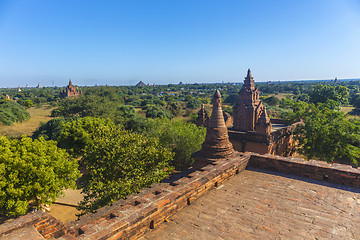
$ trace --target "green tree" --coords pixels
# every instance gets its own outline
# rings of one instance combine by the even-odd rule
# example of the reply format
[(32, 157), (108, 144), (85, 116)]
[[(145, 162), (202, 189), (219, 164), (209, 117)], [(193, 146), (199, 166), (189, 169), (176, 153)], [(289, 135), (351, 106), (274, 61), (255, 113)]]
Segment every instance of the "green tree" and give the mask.
[(198, 108), (201, 106), (201, 101), (197, 98), (193, 98), (191, 97), (188, 101), (186, 107), (189, 108), (193, 109)]
[(65, 150), (59, 149), (54, 141), (45, 141), (43, 137), (33, 141), (32, 138), (24, 137), (20, 140), (10, 140), (5, 137), (0, 137), (0, 214), (11, 216), (23, 215), (28, 211), (29, 203), (40, 209), (42, 204), (49, 204), (55, 200), (65, 188), (75, 188), (75, 181), (79, 175), (77, 162), (69, 159), (69, 157)]
[(84, 155), (87, 146), (92, 146), (96, 144), (95, 139), (96, 134), (110, 135), (112, 131), (115, 131), (119, 126), (115, 125), (115, 123), (109, 119), (90, 117), (85, 117), (74, 120), (62, 123), (61, 127), (62, 129), (59, 135), (58, 140), (58, 145), (63, 148), (67, 149), (72, 156), (78, 157)]
[(313, 103), (325, 103), (329, 101), (333, 101), (332, 106), (338, 107), (342, 104), (344, 104), (348, 103), (349, 94), (349, 90), (347, 87), (343, 86), (339, 86), (339, 85), (335, 86), (319, 84), (312, 87), (312, 90), (309, 95), (310, 97), (310, 102)]
[(168, 111), (161, 108), (156, 105), (149, 105), (147, 106), (146, 107), (146, 117), (149, 118), (173, 118), (173, 115)]
[(63, 130), (63, 125), (67, 122), (71, 121), (73, 119), (69, 118), (68, 119), (64, 118), (54, 118), (45, 123), (41, 123), (40, 127), (33, 133), (32, 138), (36, 139), (42, 136), (46, 140), (51, 140), (58, 141), (60, 135)]
[(177, 170), (181, 170), (185, 169), (191, 165), (194, 161), (191, 155), (195, 152), (201, 149), (201, 145), (205, 139), (206, 129), (203, 127), (198, 127), (194, 124), (184, 122), (180, 120), (161, 119), (157, 119), (150, 122), (147, 130), (145, 134), (150, 135), (148, 136), (158, 137), (162, 146), (171, 148), (175, 155), (172, 164)]
[(85, 147), (82, 163), (86, 169), (88, 173), (84, 178), (84, 187), (83, 192), (86, 195), (80, 205), (80, 209), (86, 212), (91, 212), (103, 206), (108, 205), (115, 201), (139, 190), (163, 179), (170, 174), (172, 167), (168, 164), (171, 162), (173, 155), (170, 150), (161, 146), (156, 138), (151, 138), (138, 134), (129, 132), (120, 128), (109, 122), (103, 122), (101, 127), (93, 125), (93, 129), (88, 128), (87, 130), (92, 137), (90, 142), (87, 134), (83, 134)]
[(351, 99), (351, 104), (358, 110), (360, 110), (360, 95), (354, 95)]
[(359, 119), (348, 120), (343, 112), (335, 110), (329, 108), (327, 104), (307, 104), (303, 102), (299, 102), (292, 105), (293, 112), (288, 114), (288, 119), (303, 119), (304, 124), (298, 126), (295, 132), (295, 138), (298, 142), (297, 151), (305, 155), (309, 158), (317, 158), (326, 161), (335, 161), (343, 163), (358, 165), (358, 161), (360, 160), (360, 123)]

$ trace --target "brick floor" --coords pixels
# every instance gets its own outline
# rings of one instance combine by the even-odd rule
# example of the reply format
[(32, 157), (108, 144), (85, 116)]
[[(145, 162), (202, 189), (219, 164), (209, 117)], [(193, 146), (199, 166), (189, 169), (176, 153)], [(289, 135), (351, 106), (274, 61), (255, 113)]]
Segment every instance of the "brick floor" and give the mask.
[(249, 168), (218, 188), (210, 192), (193, 203), (141, 238), (143, 240), (209, 239), (306, 239), (360, 239), (360, 189), (348, 187), (291, 175)]

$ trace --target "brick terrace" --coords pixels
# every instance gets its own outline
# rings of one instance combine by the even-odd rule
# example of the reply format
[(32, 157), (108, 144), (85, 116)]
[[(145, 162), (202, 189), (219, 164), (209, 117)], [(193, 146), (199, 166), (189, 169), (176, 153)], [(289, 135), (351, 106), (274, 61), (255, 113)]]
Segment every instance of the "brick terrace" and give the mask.
[(360, 189), (302, 177), (270, 171), (251, 168), (242, 172), (216, 189), (210, 192), (170, 218), (164, 223), (146, 234), (141, 240), (191, 239), (348, 239), (359, 239), (360, 233)]

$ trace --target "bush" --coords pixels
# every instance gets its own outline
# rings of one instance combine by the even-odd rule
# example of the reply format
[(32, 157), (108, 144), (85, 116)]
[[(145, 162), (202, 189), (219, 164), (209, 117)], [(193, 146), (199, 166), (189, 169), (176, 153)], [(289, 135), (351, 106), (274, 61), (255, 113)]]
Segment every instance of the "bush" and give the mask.
[(24, 107), (17, 103), (13, 101), (5, 101), (1, 103), (0, 104), (0, 123), (4, 124), (5, 125), (11, 125), (15, 122), (21, 122), (30, 119), (30, 114), (26, 111)]
[(149, 105), (147, 106), (146, 117), (149, 118), (173, 118), (173, 116), (169, 111), (165, 110), (162, 109), (155, 105)]
[(202, 104), (200, 100), (197, 98), (190, 98), (187, 103), (186, 107), (188, 108), (195, 109), (201, 107), (201, 103)]
[(67, 152), (58, 148), (55, 141), (46, 141), (42, 138), (32, 141), (32, 138), (24, 137), (20, 140), (10, 140), (5, 137), (0, 137), (0, 214), (11, 216), (24, 215), (27, 211), (30, 203), (39, 209), (43, 203), (49, 204), (57, 198), (65, 188), (75, 188), (75, 180), (79, 177), (77, 161), (69, 160)]

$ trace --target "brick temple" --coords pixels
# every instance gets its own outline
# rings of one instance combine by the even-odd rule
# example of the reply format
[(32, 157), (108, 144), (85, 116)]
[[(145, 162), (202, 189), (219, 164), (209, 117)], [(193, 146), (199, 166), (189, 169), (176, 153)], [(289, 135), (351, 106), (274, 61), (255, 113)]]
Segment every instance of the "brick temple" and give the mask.
[(78, 87), (74, 86), (72, 83), (71, 79), (69, 80), (69, 84), (60, 94), (60, 98), (63, 99), (69, 97), (76, 97), (80, 95), (81, 93), (82, 95), (82, 90), (78, 89)]

